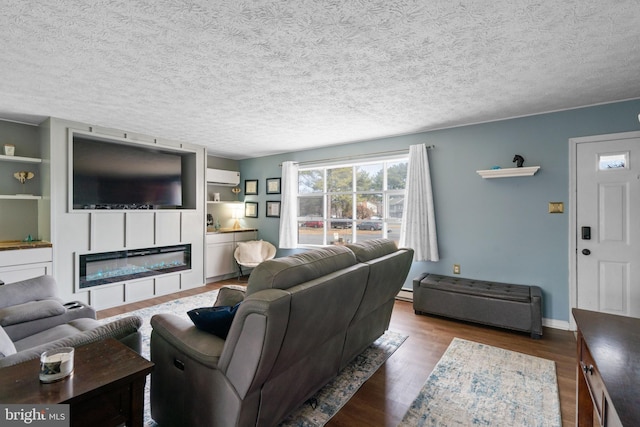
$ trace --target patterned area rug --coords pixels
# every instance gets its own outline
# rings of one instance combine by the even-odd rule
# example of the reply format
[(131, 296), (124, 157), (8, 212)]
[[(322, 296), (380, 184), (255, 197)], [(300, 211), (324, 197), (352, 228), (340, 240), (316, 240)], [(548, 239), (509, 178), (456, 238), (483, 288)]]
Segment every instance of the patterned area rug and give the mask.
[[(390, 331), (388, 331), (354, 359), (336, 378), (324, 387), (283, 422), (280, 426), (312, 427), (324, 425), (340, 410), (357, 391), (397, 349), (406, 340), (407, 336)], [(104, 323), (130, 315), (137, 315), (143, 318), (143, 325), (140, 330), (142, 334), (142, 356), (150, 360), (149, 350), (151, 329), (150, 319), (154, 314), (163, 313), (172, 313), (189, 320), (187, 312), (194, 308), (212, 306), (217, 296), (217, 290), (172, 301), (143, 309), (101, 320)], [(150, 380), (145, 385), (145, 409), (144, 420), (146, 427), (154, 427), (158, 425), (150, 417), (149, 390)]]
[(455, 337), (452, 342), (428, 378), (421, 391), (402, 420), (400, 426), (541, 426), (561, 426), (561, 418), (556, 375), (555, 362), (548, 360), (461, 339)]

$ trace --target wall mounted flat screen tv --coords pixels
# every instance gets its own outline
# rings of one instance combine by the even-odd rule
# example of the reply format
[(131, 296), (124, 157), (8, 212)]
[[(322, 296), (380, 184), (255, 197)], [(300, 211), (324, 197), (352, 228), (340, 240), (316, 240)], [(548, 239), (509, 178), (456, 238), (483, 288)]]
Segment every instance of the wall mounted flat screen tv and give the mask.
[(92, 138), (79, 134), (74, 134), (72, 143), (73, 209), (177, 209), (184, 208), (183, 201), (185, 157), (194, 154), (164, 150), (151, 146), (129, 144)]

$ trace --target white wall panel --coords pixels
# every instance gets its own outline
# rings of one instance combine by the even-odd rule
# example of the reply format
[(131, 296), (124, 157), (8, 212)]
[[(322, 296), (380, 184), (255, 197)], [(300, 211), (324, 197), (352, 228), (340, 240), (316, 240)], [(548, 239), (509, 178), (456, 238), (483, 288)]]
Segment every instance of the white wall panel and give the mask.
[(148, 299), (154, 297), (154, 279), (148, 279), (146, 280), (139, 280), (125, 283), (125, 299), (127, 303), (137, 301)]
[(143, 248), (155, 246), (155, 214), (151, 211), (145, 211), (143, 212), (127, 212), (125, 215), (126, 218), (125, 223), (126, 232), (125, 241), (125, 246), (128, 248)]
[(126, 301), (125, 299), (124, 284), (120, 284), (112, 286), (95, 289), (90, 291), (90, 305), (94, 307), (97, 310), (109, 308), (121, 305)]
[(168, 211), (164, 212), (156, 212), (156, 244), (161, 245), (169, 245), (181, 242), (181, 212), (171, 212)]
[(125, 247), (125, 213), (118, 212), (112, 213), (92, 213), (92, 231), (91, 248), (92, 252), (103, 252), (121, 249)]

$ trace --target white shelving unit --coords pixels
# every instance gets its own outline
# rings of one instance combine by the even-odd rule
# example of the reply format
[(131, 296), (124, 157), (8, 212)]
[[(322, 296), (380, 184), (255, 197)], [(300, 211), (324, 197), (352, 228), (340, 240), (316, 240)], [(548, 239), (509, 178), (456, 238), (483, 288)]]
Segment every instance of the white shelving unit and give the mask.
[(520, 177), (529, 176), (533, 176), (540, 168), (540, 166), (532, 166), (530, 167), (510, 168), (500, 169), (480, 170), (476, 171), (483, 179), (495, 178)]

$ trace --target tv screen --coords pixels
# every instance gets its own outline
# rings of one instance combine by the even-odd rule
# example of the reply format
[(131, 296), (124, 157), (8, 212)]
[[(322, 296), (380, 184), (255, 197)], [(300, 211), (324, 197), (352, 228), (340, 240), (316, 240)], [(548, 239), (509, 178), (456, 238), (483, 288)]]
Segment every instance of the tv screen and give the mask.
[(73, 209), (143, 209), (180, 208), (182, 204), (182, 153), (158, 150), (154, 147), (139, 146), (111, 141), (92, 139), (76, 134), (73, 138)]

